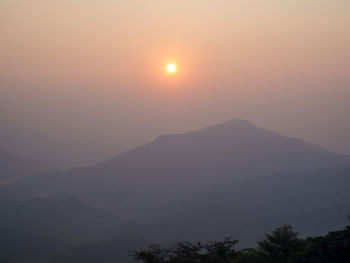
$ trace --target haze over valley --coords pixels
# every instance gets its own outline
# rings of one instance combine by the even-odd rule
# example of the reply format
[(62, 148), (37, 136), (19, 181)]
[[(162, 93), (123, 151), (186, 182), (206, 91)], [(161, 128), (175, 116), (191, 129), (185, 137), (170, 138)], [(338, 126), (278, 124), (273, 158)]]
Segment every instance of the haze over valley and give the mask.
[(68, 1), (20, 0), (1, 0), (0, 8), (0, 263), (320, 263), (339, 263), (350, 262), (350, 36), (350, 0), (178, 0), (174, 1), (152, 0), (72, 0)]

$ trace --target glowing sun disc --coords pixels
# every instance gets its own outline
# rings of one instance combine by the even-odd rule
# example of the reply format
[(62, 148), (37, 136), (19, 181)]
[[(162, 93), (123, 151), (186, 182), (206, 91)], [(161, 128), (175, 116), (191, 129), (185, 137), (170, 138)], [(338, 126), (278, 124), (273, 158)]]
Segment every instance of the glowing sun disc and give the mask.
[(175, 73), (176, 69), (176, 65), (174, 64), (168, 64), (166, 68), (169, 73)]

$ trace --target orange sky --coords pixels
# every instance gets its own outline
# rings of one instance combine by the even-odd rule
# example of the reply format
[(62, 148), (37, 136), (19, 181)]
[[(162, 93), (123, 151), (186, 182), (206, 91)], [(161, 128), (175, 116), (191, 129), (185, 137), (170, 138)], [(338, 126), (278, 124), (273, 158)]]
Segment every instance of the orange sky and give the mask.
[[(350, 97), (350, 2), (346, 0), (237, 0), (210, 1), (206, 0), (149, 1), (135, 0), (116, 1), (106, 0), (72, 0), (52, 1), (2, 0), (0, 4), (0, 32), (1, 36), (0, 63), (0, 124), (6, 131), (0, 142), (9, 148), (28, 153), (37, 147), (32, 138), (46, 137), (48, 147), (36, 150), (44, 156), (46, 151), (63, 141), (67, 143), (51, 155), (67, 156), (67, 151), (78, 157), (70, 163), (62, 157), (62, 163), (69, 166), (102, 159), (116, 152), (144, 142), (160, 134), (190, 130), (231, 118), (246, 118), (266, 127), (328, 147), (335, 151), (350, 153), (350, 107), (348, 101)], [(167, 61), (174, 61), (178, 67), (177, 73), (170, 77), (164, 72)], [(86, 142), (96, 151), (86, 155)]]

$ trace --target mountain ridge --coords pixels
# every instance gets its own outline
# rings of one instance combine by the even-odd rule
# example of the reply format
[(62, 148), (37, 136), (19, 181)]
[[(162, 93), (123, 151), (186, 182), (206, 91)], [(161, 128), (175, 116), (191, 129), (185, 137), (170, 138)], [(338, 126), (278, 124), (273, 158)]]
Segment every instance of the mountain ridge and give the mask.
[(178, 198), (186, 198), (214, 184), (223, 184), (252, 177), (271, 175), (280, 172), (298, 173), (317, 169), (339, 167), (346, 165), (350, 160), (347, 156), (339, 156), (321, 147), (271, 131), (255, 126), (252, 122), (241, 120), (232, 120), (219, 124), (213, 125), (193, 132), (171, 135), (161, 136), (149, 143), (130, 150), (114, 158), (94, 166), (75, 169), (21, 179), (7, 186), (8, 190), (23, 199), (37, 197), (60, 199), (72, 196), (98, 207), (106, 209), (126, 210), (129, 212), (147, 209), (154, 210), (157, 203), (176, 202)]

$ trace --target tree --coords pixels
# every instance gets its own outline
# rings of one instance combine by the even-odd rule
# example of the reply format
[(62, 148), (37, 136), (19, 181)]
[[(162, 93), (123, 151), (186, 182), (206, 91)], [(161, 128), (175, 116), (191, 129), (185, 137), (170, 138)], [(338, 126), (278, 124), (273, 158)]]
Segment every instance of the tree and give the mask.
[(307, 243), (307, 247), (305, 247), (303, 254), (303, 258), (302, 262), (309, 263), (329, 263), (327, 262), (337, 263), (350, 262), (350, 226), (347, 226), (344, 230), (329, 232), (326, 236), (316, 237), (310, 237), (306, 239)]
[(237, 252), (235, 248), (238, 241), (234, 240), (230, 238), (226, 238), (221, 242), (211, 242), (203, 243), (199, 242), (195, 243), (187, 242), (180, 242), (176, 243), (174, 247), (168, 248), (163, 248), (158, 245), (151, 245), (148, 249), (141, 251), (137, 251), (134, 256), (134, 259), (142, 261), (146, 263), (233, 263), (237, 262), (241, 252)]
[(253, 248), (250, 248), (242, 250), (242, 252), (238, 262), (241, 263), (269, 263), (269, 261), (265, 256), (263, 252), (258, 249)]
[(238, 242), (229, 238), (225, 238), (222, 242), (193, 243), (189, 242), (178, 242), (174, 246), (167, 248), (163, 248), (158, 245), (154, 245), (145, 250), (136, 252), (133, 259), (142, 261), (145, 263), (331, 263), (339, 263), (350, 262), (350, 226), (345, 227), (343, 230), (330, 232), (325, 236), (315, 237), (311, 237), (304, 239), (299, 239), (297, 234), (290, 225), (284, 225), (265, 235), (258, 241), (256, 248), (250, 248), (237, 251), (235, 248)]
[(265, 256), (269, 262), (278, 263), (293, 262), (297, 262), (299, 253), (303, 246), (303, 241), (297, 237), (298, 233), (294, 231), (291, 225), (283, 225), (283, 226), (276, 228), (271, 234), (267, 234), (258, 241), (258, 248)]

